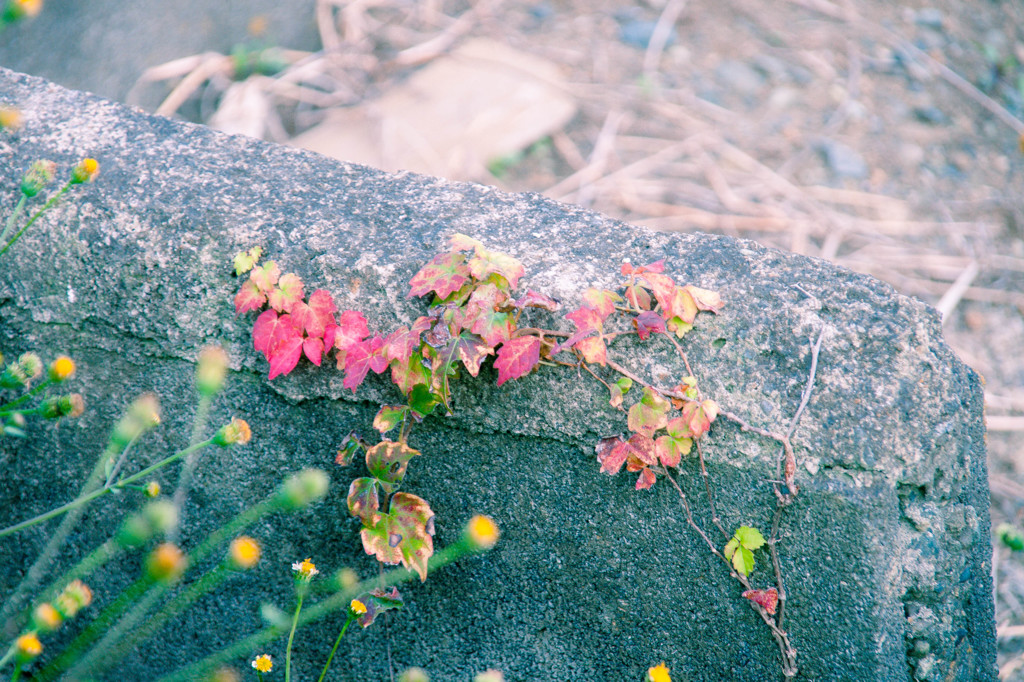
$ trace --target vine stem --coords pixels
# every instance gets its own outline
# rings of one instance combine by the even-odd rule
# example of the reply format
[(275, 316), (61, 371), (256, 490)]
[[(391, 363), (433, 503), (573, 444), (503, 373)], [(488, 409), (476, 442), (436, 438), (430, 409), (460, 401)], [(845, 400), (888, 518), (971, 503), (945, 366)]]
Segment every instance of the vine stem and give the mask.
[(6, 243), (0, 251), (1, 257), (28, 229), (45, 211), (52, 207), (63, 194), (66, 193), (73, 183), (69, 180), (56, 194), (49, 199), (45, 205), (30, 218), (27, 222), (14, 236), (10, 241)]

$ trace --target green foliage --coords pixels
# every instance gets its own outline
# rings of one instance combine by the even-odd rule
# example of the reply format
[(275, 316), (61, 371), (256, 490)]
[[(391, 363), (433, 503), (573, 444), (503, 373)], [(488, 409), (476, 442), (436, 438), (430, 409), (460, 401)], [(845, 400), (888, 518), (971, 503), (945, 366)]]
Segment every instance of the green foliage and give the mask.
[(763, 536), (757, 529), (746, 526), (741, 526), (725, 546), (723, 552), (726, 558), (731, 561), (733, 568), (743, 576), (748, 576), (753, 569), (755, 564), (753, 552), (763, 546), (766, 542)]

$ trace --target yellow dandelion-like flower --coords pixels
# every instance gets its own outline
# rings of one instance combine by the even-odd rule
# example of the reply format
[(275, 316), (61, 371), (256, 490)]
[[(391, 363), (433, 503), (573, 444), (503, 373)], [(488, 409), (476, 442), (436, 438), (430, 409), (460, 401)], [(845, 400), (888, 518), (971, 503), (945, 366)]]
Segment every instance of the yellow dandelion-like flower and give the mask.
[(29, 632), (18, 637), (16, 641), (16, 649), (19, 655), (23, 659), (29, 659), (37, 657), (42, 653), (43, 647), (37, 635), (33, 632)]
[(51, 604), (47, 602), (39, 604), (33, 611), (32, 618), (33, 625), (38, 629), (45, 632), (49, 632), (58, 628), (63, 621), (63, 617), (57, 609)]
[(71, 180), (72, 184), (79, 184), (89, 182), (95, 179), (99, 172), (99, 164), (94, 158), (85, 158), (72, 169)]
[(468, 523), (466, 529), (466, 535), (473, 546), (478, 549), (490, 549), (496, 544), (500, 534), (497, 526), (491, 518), (481, 515), (475, 515)]
[(292, 564), (292, 570), (296, 572), (301, 579), (308, 581), (318, 574), (319, 572), (315, 565), (311, 560), (311, 558), (306, 558), (304, 561), (298, 562)]
[(350, 613), (356, 616), (362, 615), (367, 612), (367, 608), (364, 603), (357, 599), (353, 599), (350, 603), (349, 609)]
[(10, 107), (0, 107), (0, 129), (6, 128), (15, 130), (21, 127), (23, 118), (21, 113), (18, 109)]
[(260, 546), (256, 540), (247, 536), (241, 536), (234, 539), (230, 545), (229, 552), (230, 559), (234, 568), (245, 569), (251, 569), (257, 564), (261, 556), (261, 550)]
[(15, 0), (15, 4), (20, 11), (25, 15), (31, 17), (37, 16), (42, 11), (43, 0)]
[(214, 443), (223, 447), (235, 444), (247, 444), (251, 439), (251, 429), (246, 421), (238, 418), (233, 418), (230, 422), (219, 430), (214, 438)]
[(161, 489), (160, 484), (156, 481), (150, 481), (146, 486), (145, 491), (146, 495), (151, 498), (154, 498), (160, 495)]
[(648, 682), (671, 682), (668, 668), (663, 661), (657, 666), (649, 668), (647, 676)]
[(155, 580), (166, 582), (174, 581), (185, 571), (188, 561), (180, 548), (171, 543), (163, 543), (154, 549), (148, 557), (146, 565), (148, 576)]
[(254, 659), (251, 663), (252, 667), (259, 672), (270, 672), (273, 667), (273, 662), (271, 656), (268, 654), (261, 654)]
[(70, 358), (66, 356), (60, 356), (51, 363), (49, 370), (49, 378), (55, 382), (62, 382), (69, 378), (75, 373), (76, 367), (74, 361)]

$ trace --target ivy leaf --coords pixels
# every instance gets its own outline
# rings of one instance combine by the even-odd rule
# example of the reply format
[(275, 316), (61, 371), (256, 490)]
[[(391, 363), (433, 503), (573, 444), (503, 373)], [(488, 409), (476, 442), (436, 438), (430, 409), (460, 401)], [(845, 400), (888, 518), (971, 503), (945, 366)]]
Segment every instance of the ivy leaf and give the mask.
[(267, 302), (266, 295), (261, 292), (251, 277), (242, 286), (234, 299), (234, 303), (237, 315), (250, 311), (258, 310)]
[(689, 438), (676, 438), (670, 435), (663, 435), (656, 440), (657, 454), (663, 466), (670, 467), (678, 467), (682, 457), (689, 454), (692, 449), (693, 441)]
[(656, 474), (650, 469), (646, 467), (642, 469), (635, 485), (635, 490), (641, 490), (648, 489), (654, 485), (656, 481)]
[(273, 379), (282, 374), (287, 374), (295, 368), (302, 354), (303, 342), (301, 337), (296, 334), (281, 341), (273, 347), (269, 358), (270, 368), (268, 379)]
[(624, 297), (628, 304), (642, 311), (652, 309), (650, 293), (643, 287), (636, 284), (626, 286)]
[(421, 316), (413, 324), (411, 328), (401, 327), (393, 332), (385, 339), (384, 354), (389, 362), (395, 360), (404, 361), (409, 359), (419, 345), (422, 333), (430, 329), (433, 323), (429, 317)]
[(370, 339), (360, 341), (349, 347), (346, 353), (344, 362), (345, 370), (344, 387), (355, 391), (362, 382), (370, 369), (379, 374), (387, 368), (387, 362), (380, 351), (383, 346), (383, 339), (376, 335)]
[(234, 255), (233, 263), (235, 270), (236, 276), (240, 276), (252, 269), (262, 255), (262, 247), (258, 246), (254, 246), (247, 251), (242, 251)]
[(289, 315), (279, 315), (273, 310), (266, 310), (258, 317), (253, 328), (253, 336), (254, 348), (262, 353), (271, 364), (269, 378), (273, 379), (280, 374), (287, 374), (295, 367), (302, 353), (302, 338), (300, 332), (295, 327)]
[(476, 251), (485, 249), (484, 244), (480, 241), (461, 233), (453, 233), (449, 239), (449, 246), (452, 251)]
[(443, 352), (443, 356), (449, 364), (454, 363), (456, 359), (460, 360), (472, 376), (477, 376), (482, 363), (487, 356), (494, 354), (494, 350), (485, 343), (480, 337), (468, 332), (462, 332), (450, 342)]
[(770, 588), (766, 590), (752, 589), (744, 591), (741, 596), (751, 601), (760, 606), (770, 615), (775, 615), (779, 598), (778, 592), (776, 588)]
[(379, 507), (378, 480), (368, 477), (354, 479), (350, 485), (347, 500), (350, 515), (360, 518), (364, 526), (371, 526), (376, 523), (375, 518), (379, 516)]
[(675, 426), (676, 432), (686, 437), (698, 438), (708, 431), (711, 424), (715, 419), (719, 411), (718, 405), (712, 400), (706, 400), (701, 403), (693, 402), (686, 402), (681, 409), (683, 423)]
[(709, 311), (717, 314), (724, 305), (720, 295), (716, 292), (696, 287), (688, 284), (684, 288), (694, 301), (697, 307), (703, 311)]
[[(655, 441), (651, 438), (641, 433), (633, 433), (626, 443), (628, 448), (627, 469), (631, 471), (638, 471), (644, 466), (648, 466), (657, 464), (658, 460)], [(628, 460), (636, 460), (632, 463)]]
[(421, 576), (421, 581), (425, 581), (427, 573), (427, 563), (433, 552), (433, 513), (426, 501), (413, 494), (401, 492), (395, 494), (392, 499), (389, 513), (380, 515), (374, 526), (362, 528), (361, 534), (364, 550), (368, 554), (375, 555), (381, 562), (391, 564), (401, 563)]
[(432, 392), (425, 383), (422, 383), (414, 385), (409, 394), (409, 406), (414, 412), (422, 417), (424, 417), (432, 413), (436, 406), (442, 402), (441, 398)]
[(369, 334), (369, 329), (366, 320), (361, 313), (354, 311), (344, 311), (339, 315), (337, 328), (334, 334), (334, 347), (338, 349), (337, 360), (339, 369), (344, 369), (348, 350), (365, 339)]
[(599, 312), (603, 319), (606, 318), (614, 312), (615, 308), (615, 303), (623, 300), (621, 296), (609, 290), (600, 290), (592, 287), (585, 290), (582, 297), (585, 306), (593, 309)]
[(560, 304), (557, 300), (531, 290), (527, 290), (526, 294), (521, 298), (514, 302), (515, 307), (521, 309), (528, 307), (534, 307), (543, 309), (551, 312), (555, 312), (560, 308)]
[(471, 274), (478, 280), (483, 280), (492, 274), (499, 274), (507, 280), (511, 289), (515, 289), (519, 280), (525, 273), (524, 266), (516, 259), (503, 253), (490, 251), (477, 247), (475, 256), (468, 263)]
[(693, 324), (684, 321), (678, 317), (674, 317), (667, 321), (667, 329), (675, 333), (678, 339), (682, 339), (687, 333), (693, 329)]
[(666, 320), (673, 320), (677, 319), (686, 324), (692, 324), (696, 318), (698, 311), (697, 305), (690, 293), (683, 287), (676, 287), (671, 300), (669, 307), (665, 309), (664, 316)]
[(633, 319), (633, 323), (641, 340), (646, 340), (651, 333), (663, 333), (667, 330), (665, 322), (661, 317), (655, 313), (650, 311), (644, 311)]
[(396, 360), (391, 361), (392, 380), (403, 394), (409, 395), (417, 385), (426, 386), (430, 380), (430, 373), (424, 366), (421, 354), (413, 353), (406, 361)]
[(406, 405), (392, 406), (386, 405), (381, 407), (374, 419), (372, 427), (382, 434), (382, 435), (393, 429), (401, 422), (408, 412), (410, 408)]
[(667, 415), (671, 405), (669, 401), (657, 394), (651, 388), (645, 387), (642, 400), (631, 407), (628, 414), (628, 426), (631, 431), (642, 433), (650, 439), (657, 430), (665, 427), (668, 421)]
[(413, 457), (422, 453), (409, 447), (405, 443), (388, 441), (383, 441), (368, 449), (366, 455), (366, 463), (369, 474), (377, 480), (385, 492), (389, 494), (400, 487), (407, 469), (408, 463)]
[[(294, 304), (290, 313), (295, 321), (309, 336), (323, 338), (329, 326), (337, 326), (337, 321), (334, 315), (337, 309), (330, 293), (322, 289), (317, 289), (309, 298), (308, 304), (302, 301), (298, 301)], [(329, 346), (334, 344), (326, 344), (326, 338), (324, 344)]]
[(627, 443), (617, 436), (602, 439), (595, 448), (601, 472), (613, 475), (620, 471), (629, 454), (629, 449)]
[(576, 343), (574, 347), (580, 352), (588, 363), (594, 364), (605, 365), (607, 361), (606, 346), (602, 336), (592, 336), (581, 340)]
[(645, 266), (634, 267), (629, 262), (624, 262), (621, 267), (621, 271), (622, 275), (640, 274), (647, 272), (661, 273), (664, 268), (664, 260), (662, 259), (649, 264)]
[(369, 627), (379, 614), (389, 610), (400, 609), (404, 604), (401, 595), (396, 587), (391, 587), (388, 592), (381, 588), (376, 588), (369, 593), (362, 595), (357, 599), (366, 606), (366, 612), (358, 618), (359, 624), (364, 628)]
[(307, 337), (302, 340), (302, 352), (315, 366), (321, 366), (321, 360), (324, 349), (324, 342), (322, 338)]
[(497, 351), (497, 358), (494, 365), (498, 372), (497, 386), (501, 386), (506, 380), (522, 378), (538, 365), (540, 360), (540, 339), (532, 335), (513, 338), (500, 346)]
[(339, 446), (335, 459), (335, 463), (340, 466), (347, 466), (353, 461), (354, 457), (361, 447), (360, 440), (357, 434), (353, 431), (347, 435)]
[[(661, 307), (662, 315), (672, 312), (673, 301), (677, 286), (671, 277), (663, 274), (651, 272), (646, 272), (638, 276), (645, 281)], [(669, 313), (668, 317), (674, 316)]]
[(764, 545), (765, 541), (761, 533), (754, 528), (742, 525), (726, 545), (723, 552), (726, 558), (730, 560), (734, 569), (743, 576), (748, 576), (754, 567), (754, 560), (753, 551)]
[(288, 273), (280, 278), (277, 286), (268, 293), (268, 301), (272, 308), (280, 312), (290, 312), (291, 308), (303, 298), (303, 284), (300, 278), (293, 273)]
[(410, 281), (410, 291), (407, 297), (423, 296), (433, 291), (438, 297), (444, 299), (452, 293), (457, 291), (469, 280), (470, 272), (469, 268), (466, 264), (466, 257), (460, 253), (443, 253), (436, 256), (415, 275)]
[(262, 293), (269, 295), (280, 278), (280, 270), (275, 261), (269, 261), (262, 266), (254, 268), (250, 274), (250, 278)]
[(633, 383), (631, 379), (627, 377), (620, 377), (617, 381), (610, 386), (611, 397), (610, 401), (611, 407), (621, 408), (624, 396), (630, 389)]
[(742, 546), (752, 551), (758, 549), (764, 545), (766, 541), (762, 534), (755, 528), (747, 526), (742, 526), (737, 529), (734, 536)]
[(488, 347), (493, 348), (510, 339), (513, 331), (513, 323), (512, 318), (508, 313), (489, 310), (480, 313), (475, 319), (470, 329), (471, 332), (480, 336)]

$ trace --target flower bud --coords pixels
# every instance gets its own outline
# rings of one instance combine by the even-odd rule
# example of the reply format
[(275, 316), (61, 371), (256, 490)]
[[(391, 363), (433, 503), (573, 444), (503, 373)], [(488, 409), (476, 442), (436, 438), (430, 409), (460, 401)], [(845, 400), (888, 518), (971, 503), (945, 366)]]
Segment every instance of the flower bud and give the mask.
[(277, 494), (277, 501), (283, 508), (292, 510), (302, 508), (325, 496), (329, 485), (328, 475), (324, 471), (317, 469), (306, 469), (286, 480)]
[(167, 583), (173, 582), (180, 578), (187, 567), (188, 562), (181, 549), (171, 543), (163, 543), (155, 548), (150, 554), (146, 562), (146, 572), (148, 577), (154, 580)]
[(240, 536), (232, 541), (229, 548), (229, 558), (232, 568), (245, 570), (253, 568), (258, 563), (261, 556), (261, 550), (260, 546), (256, 540), (247, 536)]
[(196, 375), (196, 382), (197, 388), (201, 395), (212, 396), (219, 392), (223, 385), (228, 365), (228, 355), (221, 346), (207, 346), (199, 353)]
[(90, 604), (93, 596), (91, 590), (80, 580), (76, 579), (66, 586), (56, 600), (56, 608), (65, 619), (73, 618), (82, 609)]
[(140, 436), (147, 430), (156, 426), (160, 422), (159, 411), (159, 403), (155, 394), (147, 393), (142, 395), (133, 402), (126, 413), (117, 424), (111, 437), (111, 441), (119, 450), (123, 450), (127, 445)]
[(148, 498), (155, 498), (159, 496), (161, 491), (161, 485), (156, 481), (150, 481), (145, 488), (145, 492)]
[(357, 599), (353, 599), (350, 603), (349, 608), (349, 612), (350, 616), (355, 617), (361, 616), (367, 612), (367, 608), (365, 604), (361, 601)]
[(141, 511), (128, 517), (122, 524), (115, 536), (116, 541), (123, 547), (130, 548), (137, 547), (145, 543), (156, 534), (166, 534), (169, 530), (177, 525), (178, 517), (178, 509), (170, 500), (154, 500), (146, 505)]
[(48, 372), (50, 380), (56, 383), (62, 382), (68, 379), (75, 373), (76, 367), (74, 361), (70, 358), (66, 356), (60, 356), (51, 363)]
[(235, 444), (247, 444), (251, 439), (251, 430), (246, 421), (238, 418), (233, 418), (230, 423), (221, 428), (214, 437), (213, 442), (218, 445), (225, 447)]
[(66, 416), (74, 418), (82, 415), (84, 411), (84, 400), (80, 394), (75, 393), (66, 395), (46, 398), (41, 404), (40, 409), (40, 413), (44, 418), (51, 419), (56, 419)]
[(347, 567), (338, 570), (335, 575), (335, 581), (339, 589), (344, 590), (351, 590), (360, 582), (357, 573), (352, 569)]
[(54, 162), (47, 160), (39, 160), (34, 162), (23, 178), (21, 184), (21, 191), (25, 196), (30, 198), (35, 196), (48, 184), (53, 180), (57, 167)]
[(29, 379), (35, 379), (42, 373), (43, 363), (41, 359), (36, 353), (29, 352), (19, 356), (18, 365)]
[(35, 607), (32, 614), (32, 623), (34, 628), (43, 632), (51, 632), (57, 629), (63, 621), (63, 617), (57, 609), (50, 603), (44, 602)]
[(98, 175), (99, 169), (99, 164), (94, 158), (85, 158), (71, 170), (71, 184), (79, 184), (92, 181)]
[(26, 17), (34, 17), (38, 15), (42, 9), (43, 0), (9, 0), (4, 8), (2, 17), (5, 21), (10, 22), (16, 21)]
[(492, 519), (486, 516), (480, 515), (474, 515), (467, 524), (465, 531), (465, 537), (468, 542), (474, 549), (481, 550), (488, 550), (494, 547), (500, 535), (498, 528)]
[(397, 678), (398, 682), (429, 682), (430, 680), (427, 671), (419, 667), (411, 667), (402, 672)]

